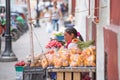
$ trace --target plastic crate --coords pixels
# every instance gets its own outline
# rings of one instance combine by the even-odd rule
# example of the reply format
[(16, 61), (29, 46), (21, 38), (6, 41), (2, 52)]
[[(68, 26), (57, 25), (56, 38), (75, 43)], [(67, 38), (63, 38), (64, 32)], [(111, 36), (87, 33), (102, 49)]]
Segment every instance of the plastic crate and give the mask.
[(24, 68), (23, 66), (15, 66), (15, 70), (18, 72), (23, 72)]
[(25, 67), (23, 73), (23, 80), (46, 80), (46, 70), (40, 67)]
[(23, 73), (24, 67), (22, 66), (15, 66), (16, 74), (16, 80), (23, 80)]

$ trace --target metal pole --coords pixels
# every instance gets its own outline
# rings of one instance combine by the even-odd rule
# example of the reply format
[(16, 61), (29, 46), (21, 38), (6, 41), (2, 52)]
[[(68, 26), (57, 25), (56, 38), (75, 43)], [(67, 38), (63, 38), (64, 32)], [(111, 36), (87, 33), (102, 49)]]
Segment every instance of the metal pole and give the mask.
[(3, 53), (1, 54), (0, 59), (1, 62), (6, 62), (17, 61), (17, 59), (15, 55), (12, 50), (12, 46), (11, 42), (12, 44), (11, 40), (10, 29), (10, 0), (6, 0), (6, 26), (5, 39), (5, 49)]
[(36, 23), (35, 27), (40, 27), (39, 19), (40, 13), (38, 5), (39, 5), (39, 0), (37, 0), (36, 4), (37, 6), (36, 13), (37, 17), (36, 15), (37, 20), (36, 18)]

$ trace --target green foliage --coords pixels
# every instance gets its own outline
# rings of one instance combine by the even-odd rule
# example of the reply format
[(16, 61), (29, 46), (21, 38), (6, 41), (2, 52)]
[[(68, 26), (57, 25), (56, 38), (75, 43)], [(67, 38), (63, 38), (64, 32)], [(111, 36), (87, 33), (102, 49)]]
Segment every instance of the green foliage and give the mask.
[(89, 46), (94, 44), (94, 40), (90, 40), (92, 41), (85, 41), (87, 42), (80, 41), (82, 42), (77, 42), (78, 46), (78, 49), (79, 47), (82, 51), (84, 48), (90, 47)]

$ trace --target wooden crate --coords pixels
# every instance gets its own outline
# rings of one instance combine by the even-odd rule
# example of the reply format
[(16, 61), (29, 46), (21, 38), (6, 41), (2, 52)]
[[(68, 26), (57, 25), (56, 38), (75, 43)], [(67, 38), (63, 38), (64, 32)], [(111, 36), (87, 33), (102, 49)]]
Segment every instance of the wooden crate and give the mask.
[(88, 72), (90, 77), (91, 77), (91, 80), (93, 80), (94, 75), (93, 75), (96, 71), (96, 67), (65, 67), (63, 68), (56, 68), (58, 69), (52, 68), (48, 68), (48, 72), (56, 72), (57, 74), (57, 80), (82, 80), (81, 76), (82, 72)]

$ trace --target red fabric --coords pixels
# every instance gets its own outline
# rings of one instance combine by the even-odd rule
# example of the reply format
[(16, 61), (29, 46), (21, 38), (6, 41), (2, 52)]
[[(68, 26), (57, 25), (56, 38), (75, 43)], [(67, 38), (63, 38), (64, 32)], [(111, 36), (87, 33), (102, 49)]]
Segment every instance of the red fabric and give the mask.
[(72, 41), (68, 41), (66, 44), (66, 48), (68, 48), (68, 46), (71, 42)]

